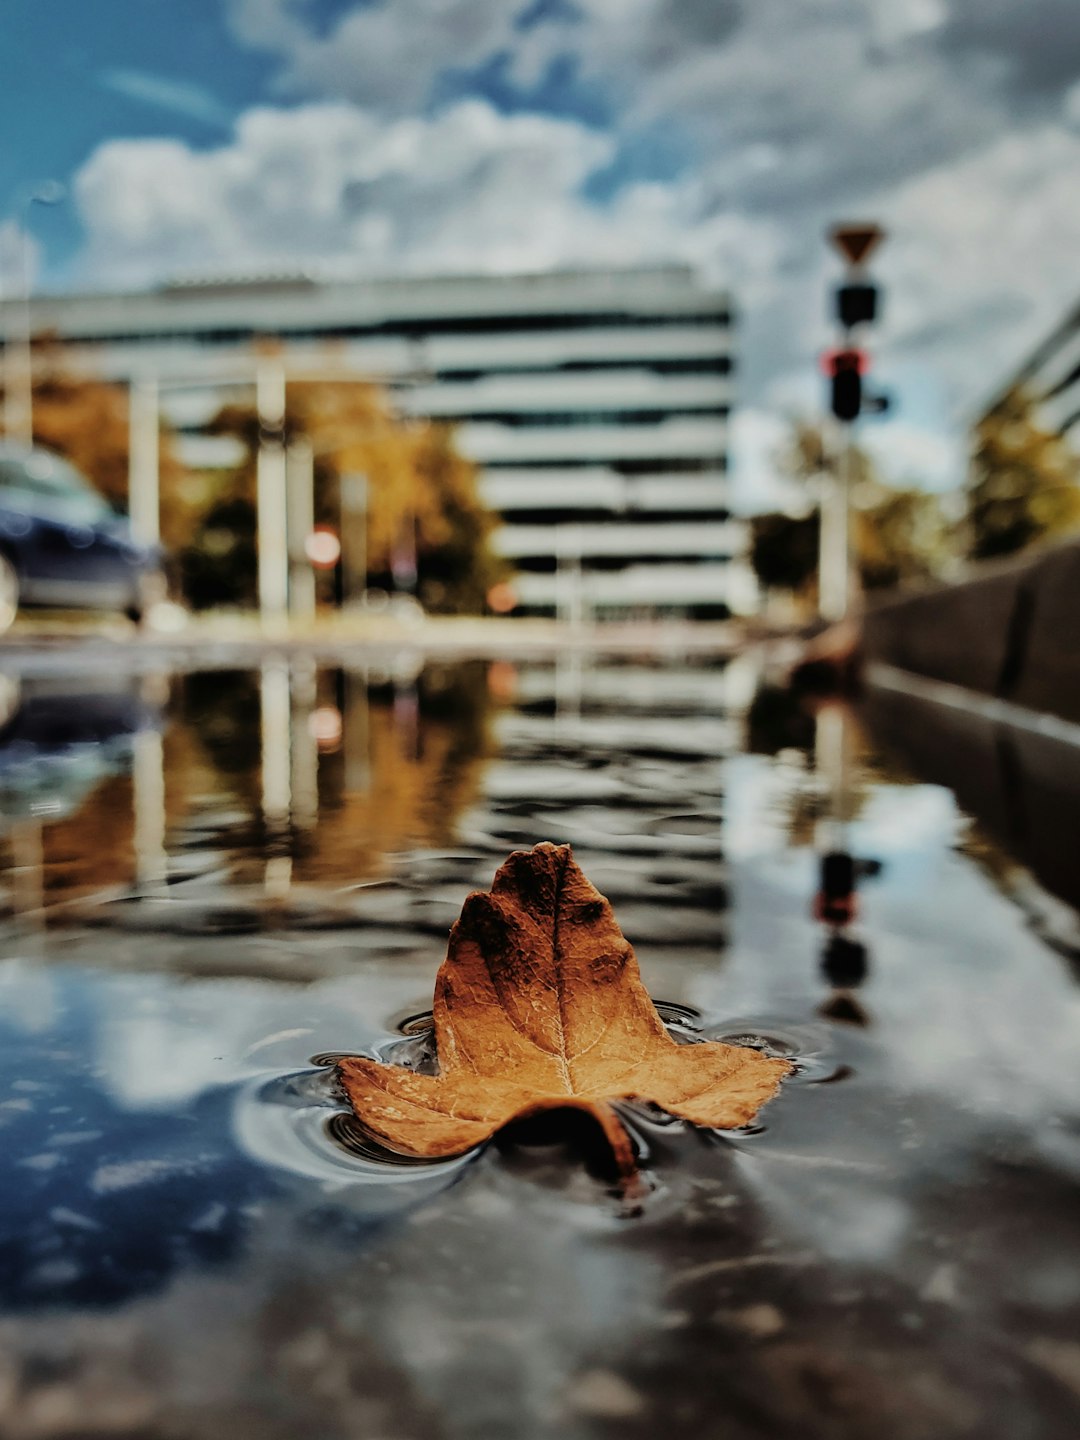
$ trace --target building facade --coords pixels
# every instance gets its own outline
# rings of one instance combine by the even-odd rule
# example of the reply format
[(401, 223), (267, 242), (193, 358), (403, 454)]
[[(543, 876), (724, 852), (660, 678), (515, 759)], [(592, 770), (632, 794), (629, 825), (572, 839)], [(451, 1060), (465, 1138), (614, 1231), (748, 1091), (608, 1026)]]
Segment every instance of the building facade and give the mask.
[(384, 383), (405, 412), (453, 423), (461, 451), (480, 465), (483, 496), (504, 520), (495, 541), (519, 573), (515, 586), (524, 612), (603, 615), (670, 614), (710, 617), (727, 613), (733, 559), (743, 547), (743, 526), (728, 515), (728, 439), (732, 389), (732, 315), (728, 295), (703, 287), (686, 267), (664, 267), (604, 272), (556, 272), (543, 275), (329, 282), (301, 276), (172, 284), (149, 292), (45, 297), (33, 301), (32, 328), (63, 340), (73, 366), (119, 381), (153, 377), (160, 385), (163, 410), (181, 433), (184, 458), (200, 468), (231, 463), (228, 443), (201, 432), (225, 399), (242, 394), (260, 340), (278, 339), (297, 374), (326, 362)]

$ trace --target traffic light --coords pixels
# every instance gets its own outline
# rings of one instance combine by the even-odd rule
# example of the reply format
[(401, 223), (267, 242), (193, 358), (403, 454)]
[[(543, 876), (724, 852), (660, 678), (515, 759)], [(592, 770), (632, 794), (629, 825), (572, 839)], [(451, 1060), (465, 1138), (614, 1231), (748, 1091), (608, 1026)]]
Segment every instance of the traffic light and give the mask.
[(831, 412), (839, 419), (846, 422), (854, 421), (859, 415), (862, 408), (862, 374), (865, 358), (861, 351), (851, 349), (835, 351), (828, 358), (828, 372), (831, 377)]
[(842, 285), (835, 291), (837, 317), (843, 327), (849, 330), (860, 324), (871, 323), (877, 318), (878, 304), (878, 291), (876, 286), (867, 282), (850, 282)]

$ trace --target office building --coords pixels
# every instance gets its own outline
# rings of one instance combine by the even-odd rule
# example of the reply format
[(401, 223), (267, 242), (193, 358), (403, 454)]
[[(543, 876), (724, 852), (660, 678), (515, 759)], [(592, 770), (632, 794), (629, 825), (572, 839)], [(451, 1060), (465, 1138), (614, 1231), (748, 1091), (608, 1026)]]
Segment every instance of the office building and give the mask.
[[(480, 465), (483, 496), (504, 520), (496, 542), (517, 570), (520, 607), (529, 613), (722, 615), (727, 610), (732, 558), (742, 549), (744, 527), (727, 513), (727, 466), (732, 374), (732, 317), (728, 295), (702, 286), (689, 269), (674, 266), (603, 272), (568, 272), (502, 277), (414, 278), (356, 282), (289, 276), (173, 283), (149, 292), (41, 297), (33, 303), (33, 328), (62, 339), (74, 366), (120, 381), (152, 375), (160, 382), (163, 409), (183, 436), (183, 454), (191, 465), (210, 467), (233, 463), (229, 442), (202, 432), (223, 401), (243, 391), (259, 339), (279, 338), (296, 373), (328, 363), (387, 384), (403, 411), (454, 423), (460, 449)], [(17, 319), (8, 308), (3, 333)]]

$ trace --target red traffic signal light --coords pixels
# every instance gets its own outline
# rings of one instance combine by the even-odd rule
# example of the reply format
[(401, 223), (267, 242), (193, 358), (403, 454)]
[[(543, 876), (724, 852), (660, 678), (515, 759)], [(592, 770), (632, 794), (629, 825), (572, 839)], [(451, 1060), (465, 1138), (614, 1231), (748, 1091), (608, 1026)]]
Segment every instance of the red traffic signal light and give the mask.
[(823, 358), (823, 365), (832, 382), (831, 389), (831, 411), (840, 421), (851, 422), (857, 418), (862, 408), (862, 376), (867, 364), (867, 357), (864, 351), (856, 349), (844, 349), (828, 352)]
[(859, 375), (865, 374), (869, 366), (869, 357), (866, 351), (854, 348), (827, 350), (820, 359), (823, 372), (832, 379), (840, 373), (853, 371)]

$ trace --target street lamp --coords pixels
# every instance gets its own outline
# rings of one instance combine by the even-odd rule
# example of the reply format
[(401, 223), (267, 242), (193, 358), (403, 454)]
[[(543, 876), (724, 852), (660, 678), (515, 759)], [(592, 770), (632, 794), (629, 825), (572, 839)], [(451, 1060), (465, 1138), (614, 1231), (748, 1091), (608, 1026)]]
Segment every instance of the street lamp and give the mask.
[(34, 187), (13, 210), (18, 244), (14, 328), (5, 335), (4, 431), (7, 438), (31, 447), (33, 441), (33, 371), (31, 309), (30, 245), (29, 226), (32, 208), (36, 204), (52, 206), (66, 197), (66, 188), (59, 181), (47, 180)]

